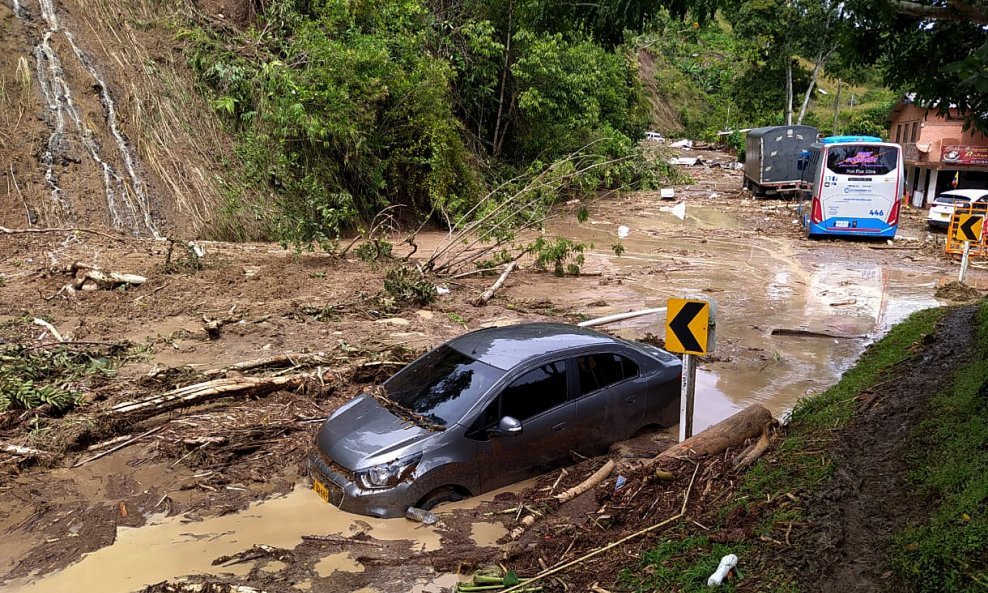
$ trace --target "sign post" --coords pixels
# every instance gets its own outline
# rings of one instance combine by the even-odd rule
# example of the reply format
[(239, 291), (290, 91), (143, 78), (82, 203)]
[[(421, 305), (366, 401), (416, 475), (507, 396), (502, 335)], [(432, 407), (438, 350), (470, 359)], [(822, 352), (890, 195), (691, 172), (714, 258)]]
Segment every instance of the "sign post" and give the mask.
[(667, 316), (665, 338), (665, 347), (668, 351), (683, 354), (683, 367), (681, 389), (681, 407), (679, 437), (680, 442), (692, 436), (695, 399), (696, 355), (706, 355), (714, 350), (714, 321), (716, 306), (713, 301), (702, 299), (669, 299), (667, 305)]
[(954, 213), (957, 218), (955, 227), (955, 239), (964, 242), (961, 264), (958, 281), (962, 283), (964, 282), (969, 264), (969, 255), (972, 242), (980, 242), (983, 230), (985, 214), (959, 213)]

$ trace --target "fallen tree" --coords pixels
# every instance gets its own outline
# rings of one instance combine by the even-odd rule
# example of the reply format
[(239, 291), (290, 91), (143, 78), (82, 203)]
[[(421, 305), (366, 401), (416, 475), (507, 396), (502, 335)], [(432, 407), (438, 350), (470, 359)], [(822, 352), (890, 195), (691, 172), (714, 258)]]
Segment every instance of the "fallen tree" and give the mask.
[(146, 418), (177, 409), (198, 405), (216, 398), (247, 395), (266, 395), (275, 391), (297, 389), (310, 380), (324, 382), (327, 376), (332, 375), (332, 370), (321, 374), (307, 373), (273, 377), (240, 377), (216, 379), (171, 390), (162, 394), (133, 401), (119, 403), (103, 413), (106, 417), (129, 417)]
[(721, 454), (728, 449), (739, 445), (750, 439), (759, 437), (773, 421), (771, 411), (759, 404), (754, 404), (695, 435), (661, 452), (655, 457), (644, 462), (643, 467), (647, 468), (665, 459), (687, 456), (701, 457)]

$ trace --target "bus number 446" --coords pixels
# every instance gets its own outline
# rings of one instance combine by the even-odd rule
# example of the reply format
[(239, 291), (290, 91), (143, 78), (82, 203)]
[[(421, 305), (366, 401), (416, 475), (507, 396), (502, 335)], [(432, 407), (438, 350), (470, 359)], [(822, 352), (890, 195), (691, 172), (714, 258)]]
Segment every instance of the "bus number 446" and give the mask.
[(869, 215), (874, 216), (884, 216), (886, 211), (882, 210), (874, 210), (874, 209), (869, 211)]

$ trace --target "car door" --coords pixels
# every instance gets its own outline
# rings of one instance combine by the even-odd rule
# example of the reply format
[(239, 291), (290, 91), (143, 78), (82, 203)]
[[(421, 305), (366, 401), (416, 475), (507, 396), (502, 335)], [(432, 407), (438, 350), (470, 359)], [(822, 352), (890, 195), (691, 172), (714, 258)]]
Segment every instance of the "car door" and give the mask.
[[(572, 424), (575, 414), (575, 404), (568, 397), (567, 363), (563, 360), (538, 365), (510, 382), (480, 414), (468, 435), (477, 443), (477, 466), (482, 490), (487, 491), (528, 478), (548, 470), (566, 459), (572, 444)], [(510, 416), (522, 423), (521, 434), (507, 435), (490, 434), (503, 417)]]
[(577, 407), (574, 425), (582, 450), (588, 453), (601, 453), (613, 442), (626, 438), (640, 425), (644, 417), (646, 401), (646, 384), (640, 373), (638, 364), (628, 356), (613, 352), (585, 354), (574, 358), (572, 366), (576, 376), (574, 389)]

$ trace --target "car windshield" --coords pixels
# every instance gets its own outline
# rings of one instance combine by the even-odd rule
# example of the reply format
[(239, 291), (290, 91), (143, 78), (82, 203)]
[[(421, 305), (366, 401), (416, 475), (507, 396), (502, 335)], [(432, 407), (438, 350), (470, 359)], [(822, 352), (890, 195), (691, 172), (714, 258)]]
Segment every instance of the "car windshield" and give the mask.
[(896, 147), (877, 145), (850, 144), (852, 145), (835, 145), (827, 148), (827, 168), (835, 174), (856, 176), (863, 175), (885, 175), (896, 169), (898, 158), (898, 151)]
[(936, 198), (935, 202), (942, 205), (965, 204), (970, 202), (970, 198), (962, 196), (946, 195), (941, 195)]
[(402, 407), (443, 426), (459, 421), (474, 403), (503, 375), (503, 371), (472, 358), (444, 344), (417, 360), (394, 375), (383, 384), (387, 398)]

